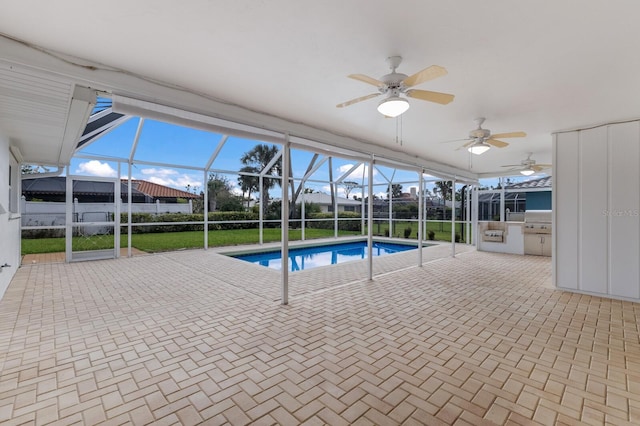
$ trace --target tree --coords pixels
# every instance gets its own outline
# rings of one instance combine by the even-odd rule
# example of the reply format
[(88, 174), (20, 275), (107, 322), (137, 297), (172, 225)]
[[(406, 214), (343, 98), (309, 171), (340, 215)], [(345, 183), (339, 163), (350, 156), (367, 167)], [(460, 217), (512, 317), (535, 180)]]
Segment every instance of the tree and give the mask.
[[(442, 199), (450, 201), (452, 199), (451, 195), (452, 187), (452, 181), (437, 181), (434, 185), (434, 189), (433, 191), (435, 195)], [(461, 196), (461, 190), (456, 191), (455, 200), (460, 202)]]
[(207, 184), (208, 194), (208, 201), (209, 211), (215, 211), (217, 208), (218, 201), (230, 195), (231, 187), (229, 181), (223, 176), (216, 174), (210, 174)]
[(390, 199), (394, 199), (401, 198), (402, 196), (402, 185), (400, 184), (390, 184), (388, 188), (387, 197)]
[(253, 166), (243, 166), (240, 170), (241, 173), (250, 173), (248, 174), (240, 174), (238, 178), (238, 183), (243, 193), (243, 200), (246, 193), (247, 207), (248, 209), (251, 198), (251, 193), (259, 191), (259, 177), (255, 175), (260, 172)]
[(359, 186), (357, 182), (353, 181), (343, 181), (342, 184), (344, 188), (345, 196), (348, 199), (352, 190)]
[(451, 195), (452, 181), (438, 181), (433, 185), (435, 185), (433, 191), (436, 196), (442, 199), (447, 200), (451, 200)]
[(37, 170), (31, 165), (24, 164), (22, 165), (21, 166), (21, 174), (33, 174), (37, 173)]
[(280, 185), (279, 179), (273, 179), (276, 177), (281, 176), (282, 164), (281, 158), (272, 163), (273, 160), (279, 152), (278, 147), (272, 145), (262, 144), (256, 146), (242, 155), (240, 159), (244, 166), (253, 167), (256, 172), (263, 175), (262, 186), (260, 189), (260, 205), (265, 218), (267, 211), (268, 193), (269, 189), (273, 188), (276, 184)]

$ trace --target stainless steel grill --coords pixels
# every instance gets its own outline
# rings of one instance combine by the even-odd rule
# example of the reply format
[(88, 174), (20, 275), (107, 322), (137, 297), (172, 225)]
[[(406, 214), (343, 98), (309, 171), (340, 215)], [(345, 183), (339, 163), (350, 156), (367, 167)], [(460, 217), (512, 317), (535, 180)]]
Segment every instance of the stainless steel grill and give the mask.
[(552, 212), (549, 210), (529, 210), (525, 212), (524, 236), (525, 242), (524, 253), (534, 255), (551, 256), (551, 248), (552, 240), (551, 236), (552, 230)]

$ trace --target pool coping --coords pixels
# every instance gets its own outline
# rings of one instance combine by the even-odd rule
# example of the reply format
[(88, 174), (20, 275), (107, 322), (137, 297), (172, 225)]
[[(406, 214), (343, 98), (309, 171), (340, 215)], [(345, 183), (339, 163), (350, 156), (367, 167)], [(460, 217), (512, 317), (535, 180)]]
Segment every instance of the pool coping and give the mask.
[[(240, 248), (232, 247), (221, 247), (215, 252), (231, 257), (249, 254), (254, 254), (278, 251), (281, 249), (281, 242), (274, 242), (276, 243), (256, 244)], [(365, 236), (363, 237), (350, 237), (326, 238), (300, 241), (289, 242), (288, 249), (295, 249), (322, 246), (336, 244), (345, 244), (355, 242), (367, 241), (369, 239)], [(396, 244), (409, 245), (418, 248), (418, 241), (400, 239), (388, 237), (374, 237), (373, 242), (384, 242)], [(428, 243), (423, 242), (423, 248), (431, 246), (439, 245), (439, 242), (432, 241)]]

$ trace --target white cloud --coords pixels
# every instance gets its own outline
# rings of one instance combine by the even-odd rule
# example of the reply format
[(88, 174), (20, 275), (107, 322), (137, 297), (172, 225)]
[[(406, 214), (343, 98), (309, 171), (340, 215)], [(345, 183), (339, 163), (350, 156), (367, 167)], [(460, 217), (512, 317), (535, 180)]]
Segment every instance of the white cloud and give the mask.
[(178, 172), (177, 170), (166, 168), (148, 168), (140, 170), (140, 172), (143, 176), (133, 179), (139, 179), (146, 180), (153, 183), (185, 191), (188, 185), (191, 189), (192, 192), (195, 188), (199, 192), (204, 189), (201, 177)]
[[(365, 181), (368, 177), (368, 173), (369, 167), (365, 164), (360, 164), (357, 168), (352, 171), (344, 180), (352, 180), (360, 183), (364, 177)], [(345, 164), (337, 168), (337, 173), (339, 177), (348, 172), (355, 164)], [(374, 167), (373, 176), (376, 176), (377, 173)]]
[(168, 176), (177, 175), (179, 174), (176, 170), (163, 168), (162, 169), (150, 168), (146, 168), (141, 170), (141, 173), (145, 175), (160, 176)]
[(78, 167), (74, 173), (103, 177), (117, 177), (117, 171), (111, 167), (108, 163), (104, 163), (97, 160), (89, 160), (91, 161), (80, 163)]

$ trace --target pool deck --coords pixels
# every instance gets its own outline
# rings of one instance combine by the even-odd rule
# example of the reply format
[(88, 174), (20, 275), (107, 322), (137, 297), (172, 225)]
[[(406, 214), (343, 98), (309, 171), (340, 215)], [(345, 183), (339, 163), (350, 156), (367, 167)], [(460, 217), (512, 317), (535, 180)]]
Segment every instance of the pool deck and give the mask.
[(4, 425), (35, 424), (69, 425), (74, 424), (204, 424), (459, 425), (640, 424), (640, 304), (556, 291), (551, 286), (550, 258), (478, 252), (471, 247), (458, 245), (458, 256), (451, 257), (450, 244), (423, 249), (423, 267), (417, 267), (417, 253), (405, 252), (374, 259), (374, 280), (367, 280), (366, 260), (290, 273), (290, 305), (279, 305), (280, 273), (219, 254), (229, 248), (173, 252), (76, 263), (32, 263), (20, 267), (0, 304), (0, 422)]

